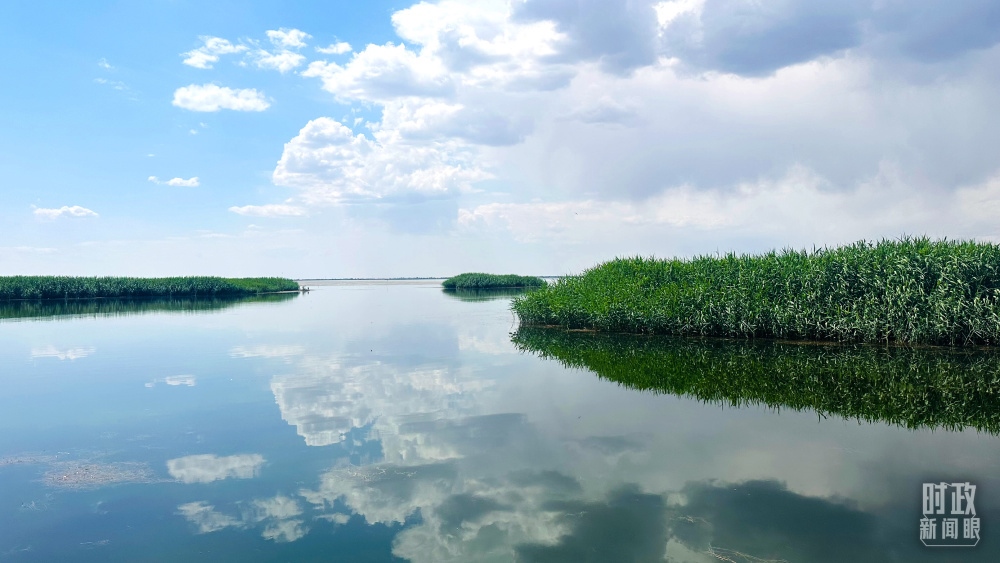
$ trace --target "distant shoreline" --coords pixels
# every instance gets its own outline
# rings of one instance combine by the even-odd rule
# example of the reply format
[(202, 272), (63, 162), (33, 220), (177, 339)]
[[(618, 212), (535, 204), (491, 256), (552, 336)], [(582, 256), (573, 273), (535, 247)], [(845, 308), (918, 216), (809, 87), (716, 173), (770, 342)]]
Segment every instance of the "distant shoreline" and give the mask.
[[(426, 280), (430, 281), (439, 280), (444, 280), (450, 278), (447, 276), (441, 276), (439, 277), (392, 277), (388, 278), (384, 277), (360, 278), (293, 278), (296, 282), (317, 281), (419, 281)], [(534, 276), (544, 279), (558, 279), (565, 276)]]

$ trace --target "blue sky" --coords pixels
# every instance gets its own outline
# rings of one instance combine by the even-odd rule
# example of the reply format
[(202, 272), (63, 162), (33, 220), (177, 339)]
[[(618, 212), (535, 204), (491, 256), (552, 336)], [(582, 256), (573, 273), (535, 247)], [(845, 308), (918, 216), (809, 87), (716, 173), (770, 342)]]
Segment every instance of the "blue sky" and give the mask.
[(149, 275), (200, 274), (314, 277), (445, 275), (474, 270), (545, 274), (571, 273), (619, 255), (688, 256), (719, 251), (748, 252), (914, 234), (997, 241), (1000, 204), (1000, 4), (986, 0), (961, 2), (680, 0), (674, 1), (527, 0), (463, 2), (13, 2), (6, 2), (0, 28), (5, 87), (0, 89), (0, 167), (4, 172), (0, 217), (0, 268), (3, 274)]

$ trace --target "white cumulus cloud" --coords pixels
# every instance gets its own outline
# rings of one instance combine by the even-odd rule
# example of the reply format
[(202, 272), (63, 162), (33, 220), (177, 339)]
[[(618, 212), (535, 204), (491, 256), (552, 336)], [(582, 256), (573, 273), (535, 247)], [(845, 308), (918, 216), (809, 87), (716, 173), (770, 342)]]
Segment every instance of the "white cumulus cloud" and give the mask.
[(305, 60), (305, 56), (295, 52), (287, 50), (282, 50), (274, 53), (261, 49), (253, 53), (253, 59), (254, 63), (258, 68), (274, 70), (284, 73), (289, 71), (301, 65)]
[(402, 45), (389, 44), (383, 45), (369, 45), (344, 66), (324, 61), (314, 61), (303, 71), (302, 76), (319, 78), (323, 84), (323, 88), (343, 100), (384, 101), (401, 96), (428, 96), (437, 97), (449, 95), (453, 92), (454, 84), (446, 68), (439, 59), (426, 56), (422, 57)]
[(229, 208), (231, 212), (246, 216), (267, 217), (297, 217), (306, 215), (306, 211), (304, 208), (288, 204), (270, 204), (258, 206), (256, 205), (234, 206)]
[(149, 176), (148, 181), (159, 185), (163, 185), (179, 187), (197, 187), (200, 185), (198, 177), (193, 177), (188, 179), (184, 179), (177, 177), (164, 181), (155, 176)]
[(337, 42), (325, 47), (317, 47), (316, 51), (323, 54), (331, 54), (336, 55), (348, 53), (352, 51), (352, 46), (346, 42)]
[(192, 85), (177, 89), (174, 94), (173, 105), (187, 110), (203, 112), (214, 112), (223, 109), (238, 111), (265, 111), (270, 105), (263, 93), (253, 89), (234, 89), (213, 84)]
[(212, 69), (214, 63), (218, 62), (220, 55), (233, 54), (247, 51), (248, 47), (244, 45), (234, 44), (227, 40), (222, 38), (210, 36), (201, 36), (202, 46), (191, 51), (186, 52), (181, 54), (185, 57), (183, 64), (201, 69)]
[(280, 28), (279, 30), (267, 30), (266, 34), (270, 41), (276, 46), (284, 48), (300, 48), (306, 46), (305, 40), (311, 38), (311, 35), (297, 29)]
[(300, 189), (306, 203), (338, 203), (351, 200), (375, 200), (396, 197), (440, 197), (469, 189), (472, 183), (489, 177), (488, 172), (468, 163), (468, 155), (463, 154), (459, 147), (449, 147), (442, 144), (412, 144), (389, 138), (382, 142), (358, 134), (334, 119), (323, 117), (311, 121), (286, 145), (273, 177), (274, 184)]
[(48, 219), (56, 219), (62, 217), (82, 218), (95, 217), (99, 217), (98, 213), (84, 207), (73, 205), (75, 206), (63, 206), (59, 208), (35, 208), (33, 212), (37, 217)]

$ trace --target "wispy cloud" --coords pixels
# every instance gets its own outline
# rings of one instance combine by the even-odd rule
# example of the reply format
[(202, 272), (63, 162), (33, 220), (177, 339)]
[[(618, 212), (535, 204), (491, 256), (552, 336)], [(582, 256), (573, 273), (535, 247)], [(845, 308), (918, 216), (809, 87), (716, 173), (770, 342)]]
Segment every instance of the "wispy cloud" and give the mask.
[(177, 89), (174, 94), (173, 105), (187, 110), (203, 112), (214, 112), (223, 109), (238, 111), (265, 111), (270, 105), (263, 93), (253, 89), (234, 89), (213, 84), (191, 85)]
[(17, 246), (15, 247), (0, 247), (0, 251), (31, 254), (50, 254), (58, 252), (58, 248), (46, 247), (24, 246)]
[(305, 61), (305, 57), (298, 53), (287, 50), (283, 50), (273, 53), (262, 49), (257, 51), (253, 55), (254, 62), (258, 68), (274, 70), (284, 73), (299, 66)]
[(106, 58), (102, 58), (98, 61), (97, 65), (101, 68), (108, 71), (113, 70), (116, 68), (108, 62)]
[(267, 30), (266, 34), (272, 43), (276, 46), (284, 48), (300, 48), (306, 46), (305, 40), (311, 38), (311, 35), (297, 29), (280, 28), (279, 30)]
[(106, 85), (117, 91), (125, 91), (129, 90), (128, 86), (124, 82), (120, 81), (109, 80), (104, 78), (95, 78), (94, 82), (98, 84)]
[(203, 46), (181, 54), (185, 57), (183, 64), (201, 69), (209, 69), (213, 68), (214, 63), (218, 62), (220, 55), (231, 54), (247, 51), (249, 49), (244, 45), (234, 44), (225, 39), (211, 36), (201, 36), (200, 38), (203, 42)]
[(155, 176), (149, 176), (148, 181), (158, 185), (163, 185), (179, 187), (198, 187), (200, 184), (198, 176), (187, 179), (176, 177), (169, 180), (161, 180)]
[(242, 215), (260, 217), (297, 217), (306, 215), (306, 210), (297, 206), (286, 204), (270, 204), (257, 206), (256, 205), (236, 206), (230, 207), (229, 211)]
[(99, 217), (98, 213), (86, 208), (79, 206), (63, 206), (59, 208), (35, 208), (33, 212), (38, 217), (49, 219), (56, 219), (60, 217), (87, 218), (90, 217)]
[(325, 54), (332, 54), (334, 55), (345, 54), (352, 51), (352, 46), (346, 42), (337, 42), (325, 47), (317, 47), (315, 50), (320, 53)]

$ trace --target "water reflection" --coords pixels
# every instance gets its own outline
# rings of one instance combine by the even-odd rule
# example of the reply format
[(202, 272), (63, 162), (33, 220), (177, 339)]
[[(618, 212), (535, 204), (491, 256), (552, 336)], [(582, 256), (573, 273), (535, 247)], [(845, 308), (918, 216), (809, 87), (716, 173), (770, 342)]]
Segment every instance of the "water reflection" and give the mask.
[(474, 302), (489, 301), (507, 299), (523, 294), (532, 290), (527, 288), (501, 288), (499, 289), (442, 289), (442, 293), (447, 296), (462, 301)]
[[(10, 386), (1, 414), (18, 401), (51, 400), (61, 410), (96, 413), (90, 421), (81, 416), (44, 434), (40, 417), (0, 418), (7, 442), (31, 444), (1, 453), (0, 554), (29, 542), (41, 560), (78, 560), (82, 542), (111, 538), (104, 560), (124, 560), (153, 544), (164, 550), (163, 560), (327, 560), (332, 552), (345, 560), (476, 561), (810, 561), (934, 561), (942, 552), (924, 549), (917, 540), (921, 482), (974, 480), (984, 535), (1000, 518), (997, 500), (1000, 441), (988, 434), (908, 429), (816, 417), (815, 411), (919, 425), (992, 421), (992, 392), (969, 378), (990, 372), (989, 356), (899, 350), (793, 347), (697, 341), (668, 345), (649, 339), (605, 339), (600, 335), (544, 332), (514, 335), (523, 355), (510, 343), (510, 315), (503, 300), (466, 304), (441, 296), (436, 287), (386, 284), (368, 292), (330, 286), (285, 309), (268, 307), (205, 319), (182, 317), (163, 323), (102, 320), (101, 327), (124, 326), (128, 333), (99, 343), (100, 353), (80, 362), (25, 361), (24, 351), (37, 343), (81, 343), (94, 322), (34, 326), (43, 335), (12, 347)], [(48, 469), (59, 469), (42, 449), (88, 439), (111, 451), (100, 488), (53, 488), (34, 481)], [(936, 407), (968, 384), (972, 402), (948, 413)], [(984, 543), (963, 560), (1000, 561), (1000, 544)], [(50, 491), (57, 496), (48, 512), (21, 510)], [(148, 350), (162, 346), (155, 375), (149, 375)], [(141, 389), (152, 377), (154, 385), (181, 384), (162, 394)], [(8, 340), (32, 326), (0, 326)], [(108, 471), (129, 478), (148, 467), (146, 479), (107, 479)], [(186, 387), (183, 378), (180, 373), (199, 373), (196, 386)], [(115, 536), (110, 520), (135, 526)], [(668, 394), (639, 393), (617, 382)], [(779, 413), (753, 404), (792, 407)], [(81, 537), (77, 530), (96, 530), (105, 535)], [(97, 467), (80, 465), (81, 480)], [(17, 390), (32, 382), (35, 395)], [(95, 519), (94, 505), (109, 517)]]
[(703, 401), (739, 406), (763, 404), (774, 408), (811, 409), (824, 416), (832, 414), (856, 420), (889, 422), (910, 428), (920, 427), (958, 429), (970, 427), (996, 434), (1000, 429), (1000, 351), (804, 344), (636, 336), (572, 332), (551, 329), (521, 328), (511, 338), (520, 349), (558, 360), (567, 367), (583, 368), (630, 388), (693, 397)]
[(30, 355), (32, 359), (39, 358), (55, 358), (59, 360), (74, 360), (84, 358), (93, 354), (97, 350), (93, 347), (76, 347), (64, 349), (60, 349), (53, 345), (46, 345), (48, 346), (32, 348)]
[[(284, 420), (291, 424), (310, 446), (326, 446), (342, 442), (351, 429), (374, 426), (372, 433), (400, 437), (397, 427), (417, 417), (443, 413), (456, 417), (474, 405), (472, 393), (488, 386), (490, 382), (440, 366), (418, 366), (407, 369), (380, 362), (353, 366), (338, 359), (327, 360), (307, 356), (298, 365), (298, 373), (275, 376), (270, 386)], [(438, 459), (449, 454), (428, 444), (402, 442), (391, 445), (383, 443), (389, 456), (412, 457)]]
[[(655, 412), (657, 398), (605, 387), (582, 400), (583, 414), (611, 417), (594, 427), (557, 415), (566, 406), (557, 398), (539, 411), (525, 399), (535, 393), (590, 393), (591, 384), (563, 377), (565, 369), (543, 374), (526, 366), (545, 365), (487, 338), (470, 339), (465, 326), (441, 323), (434, 326), (393, 328), (385, 338), (401, 344), (390, 359), (374, 350), (384, 343), (362, 337), (344, 341), (338, 353), (326, 356), (299, 349), (293, 354), (237, 354), (233, 356), (280, 359), (286, 372), (272, 377), (271, 390), (283, 417), (311, 447), (358, 441), (376, 445), (382, 453), (357, 466), (338, 461), (292, 495), (302, 503), (298, 530), (317, 529), (317, 521), (344, 525), (355, 516), (369, 526), (396, 529), (391, 553), (411, 561), (662, 561), (866, 561), (934, 559), (915, 542), (916, 512), (909, 507), (919, 499), (914, 467), (874, 447), (863, 468), (819, 430), (802, 430), (796, 419), (737, 426), (742, 433), (711, 441), (699, 436), (722, 419), (713, 408), (688, 402), (670, 424)], [(760, 403), (916, 426), (987, 427), (993, 422), (992, 389), (976, 382), (993, 368), (993, 356), (920, 350), (797, 346), (615, 338), (581, 333), (520, 331), (512, 338), (517, 346), (635, 387), (744, 407)], [(505, 368), (485, 373), (453, 360), (468, 349), (484, 353)], [(959, 410), (934, 408), (971, 390), (973, 399)], [(442, 350), (454, 355), (432, 360), (414, 350)], [(942, 459), (944, 450), (937, 446), (927, 460)], [(642, 397), (652, 411), (632, 407)], [(974, 464), (973, 477), (983, 477), (983, 465)], [(882, 481), (892, 481), (894, 489), (877, 489)], [(783, 479), (795, 475), (795, 489)]]
[(167, 460), (167, 467), (169, 475), (182, 483), (206, 483), (229, 478), (244, 479), (255, 477), (266, 460), (259, 454), (247, 454), (227, 456), (220, 456), (209, 454), (188, 456)]
[(155, 379), (143, 385), (147, 388), (155, 387), (157, 383), (163, 383), (169, 386), (180, 386), (193, 387), (197, 385), (197, 378), (192, 375), (177, 375), (173, 376), (169, 376), (161, 379)]
[(287, 358), (300, 355), (305, 352), (305, 348), (300, 345), (259, 345), (255, 346), (237, 346), (232, 348), (229, 353), (230, 357), (237, 358), (253, 358), (257, 357), (266, 358)]
[(292, 542), (302, 538), (308, 533), (309, 529), (300, 517), (303, 511), (298, 500), (282, 495), (278, 495), (271, 498), (257, 499), (237, 507), (238, 511), (234, 515), (217, 510), (215, 506), (204, 501), (199, 501), (182, 504), (178, 508), (178, 513), (195, 526), (199, 534), (213, 533), (230, 528), (242, 529), (253, 528), (260, 528), (260, 534), (264, 539), (282, 543)]
[(183, 504), (178, 507), (178, 513), (196, 526), (197, 532), (201, 534), (209, 533), (219, 531), (231, 527), (243, 527), (243, 522), (237, 518), (217, 511), (214, 506), (202, 501), (197, 501)]
[(284, 293), (245, 297), (227, 298), (161, 298), (139, 299), (88, 299), (0, 301), (0, 320), (40, 320), (86, 316), (97, 317), (134, 315), (152, 312), (203, 313), (247, 304), (280, 303), (289, 301), (298, 297), (298, 293)]
[(874, 514), (861, 510), (851, 500), (808, 497), (789, 491), (785, 485), (773, 480), (752, 480), (738, 483), (698, 482), (688, 483), (680, 492), (678, 502), (669, 508), (670, 532), (673, 539), (689, 551), (730, 558), (735, 561), (753, 561), (750, 556), (766, 560), (810, 561), (819, 563), (856, 562), (879, 562), (891, 560), (894, 550), (891, 542), (892, 531), (884, 528), (886, 522)]

